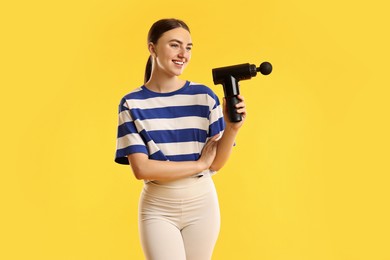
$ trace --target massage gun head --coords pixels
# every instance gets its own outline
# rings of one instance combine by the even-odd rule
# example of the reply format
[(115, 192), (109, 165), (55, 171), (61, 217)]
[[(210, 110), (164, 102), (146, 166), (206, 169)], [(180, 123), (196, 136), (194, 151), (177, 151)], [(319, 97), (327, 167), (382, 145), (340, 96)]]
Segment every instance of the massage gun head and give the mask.
[(234, 77), (236, 81), (246, 80), (257, 75), (257, 71), (264, 75), (269, 75), (272, 71), (272, 65), (268, 62), (263, 62), (257, 69), (255, 65), (248, 63), (230, 66), (218, 68), (213, 69), (212, 71), (214, 84), (223, 84), (226, 80), (230, 80), (231, 77)]

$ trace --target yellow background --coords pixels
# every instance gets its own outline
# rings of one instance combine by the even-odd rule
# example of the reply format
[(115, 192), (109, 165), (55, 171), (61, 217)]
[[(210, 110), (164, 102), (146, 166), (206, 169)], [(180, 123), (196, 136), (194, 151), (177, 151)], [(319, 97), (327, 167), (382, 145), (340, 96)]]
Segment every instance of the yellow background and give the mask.
[(182, 78), (207, 84), (222, 97), (222, 87), (212, 85), (211, 68), (249, 62), (257, 64), (266, 60), (274, 64), (273, 74), (241, 82), (241, 92), (247, 99), (248, 119), (239, 136), (230, 161), (214, 178), (219, 194), (222, 217), (222, 228), (213, 259), (295, 260), (390, 259), (389, 122), (389, 45), (389, 5), (386, 0), (356, 1), (349, 0), (243, 1), (135, 1), (131, 0), (93, 1), (51, 1), (37, 0), (2, 3), (0, 9), (1, 43), (1, 108), (1, 186), (0, 259), (79, 260), (143, 259), (137, 233), (137, 202), (142, 183), (133, 177), (129, 167), (114, 164), (118, 104), (122, 96), (142, 84), (144, 68), (147, 59), (146, 34), (152, 23), (159, 18), (177, 17), (186, 21), (191, 28), (194, 45), (192, 61)]

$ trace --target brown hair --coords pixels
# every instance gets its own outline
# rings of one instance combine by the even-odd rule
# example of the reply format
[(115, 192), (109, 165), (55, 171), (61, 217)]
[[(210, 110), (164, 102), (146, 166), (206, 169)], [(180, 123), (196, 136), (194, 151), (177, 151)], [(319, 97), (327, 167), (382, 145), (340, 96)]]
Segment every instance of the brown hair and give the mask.
[[(156, 44), (160, 37), (167, 31), (181, 27), (190, 32), (190, 30), (186, 23), (181, 20), (180, 20), (172, 18), (168, 19), (163, 19), (159, 20), (152, 25), (149, 31), (147, 41), (148, 45), (150, 43)], [(145, 83), (150, 79), (152, 67), (152, 58), (153, 57), (149, 56), (146, 66), (144, 79), (144, 83)]]

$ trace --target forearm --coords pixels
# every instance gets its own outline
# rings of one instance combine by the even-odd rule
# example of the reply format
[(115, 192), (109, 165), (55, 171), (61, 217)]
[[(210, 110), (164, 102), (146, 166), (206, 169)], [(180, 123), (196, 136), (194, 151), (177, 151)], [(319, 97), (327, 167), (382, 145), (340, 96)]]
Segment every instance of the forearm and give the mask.
[(239, 129), (235, 129), (229, 128), (224, 131), (222, 138), (218, 141), (217, 149), (217, 153), (215, 158), (211, 166), (210, 167), (211, 170), (217, 171), (223, 167), (231, 155), (235, 140), (236, 137)]
[(179, 162), (150, 160), (147, 154), (141, 153), (135, 153), (128, 156), (128, 159), (131, 166), (134, 174), (137, 179), (152, 180), (164, 180), (166, 181), (178, 179), (190, 176), (201, 172), (205, 170), (210, 168), (210, 166), (214, 160), (216, 155), (217, 145), (217, 141), (218, 135), (216, 135), (209, 139), (204, 146), (200, 158), (196, 161), (187, 161)]
[(190, 176), (201, 172), (208, 167), (200, 161), (186, 161), (182, 162), (164, 161), (153, 160), (148, 158), (145, 154), (133, 154), (128, 157), (134, 174), (137, 179), (166, 181), (178, 179)]

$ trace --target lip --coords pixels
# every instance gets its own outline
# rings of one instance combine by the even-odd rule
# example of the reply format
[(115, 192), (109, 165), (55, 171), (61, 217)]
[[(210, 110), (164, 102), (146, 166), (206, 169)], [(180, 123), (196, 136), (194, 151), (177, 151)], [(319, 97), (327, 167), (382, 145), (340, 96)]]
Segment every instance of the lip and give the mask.
[(178, 66), (182, 67), (186, 62), (182, 60), (172, 60), (173, 63)]

